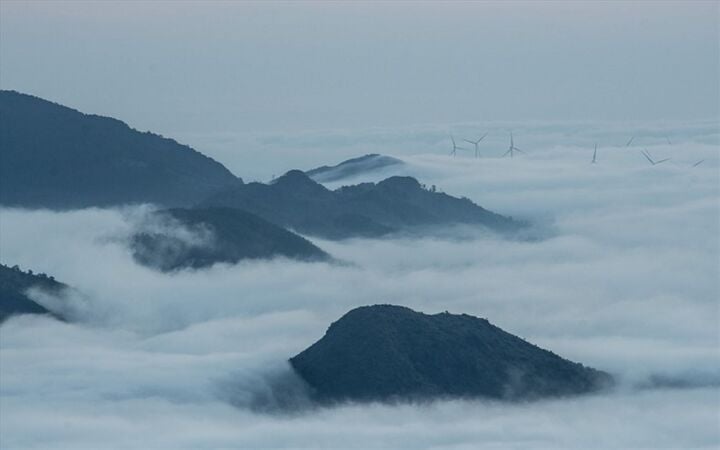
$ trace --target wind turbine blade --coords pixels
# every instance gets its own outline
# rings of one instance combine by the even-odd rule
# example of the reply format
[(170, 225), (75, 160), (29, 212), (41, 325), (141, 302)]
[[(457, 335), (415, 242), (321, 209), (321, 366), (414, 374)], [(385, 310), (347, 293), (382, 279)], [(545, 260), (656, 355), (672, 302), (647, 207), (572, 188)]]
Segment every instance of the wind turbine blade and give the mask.
[(485, 133), (478, 141), (478, 143), (484, 139), (487, 135), (489, 133)]
[(666, 136), (667, 143), (670, 145), (672, 145), (672, 143), (669, 137), (670, 136)]
[(646, 159), (653, 165), (655, 165), (655, 162), (651, 159), (649, 155), (644, 152), (646, 151), (641, 151), (641, 152)]
[(511, 153), (512, 152), (512, 148), (509, 149), (501, 156), (504, 157)]
[(513, 149), (516, 151), (518, 151), (522, 153), (526, 153), (526, 152), (518, 148), (513, 146)]
[(655, 164), (659, 164), (670, 160), (672, 158), (666, 158), (661, 160), (660, 160), (655, 163)]
[(705, 160), (701, 160), (692, 165), (692, 167), (696, 167), (703, 163), (704, 161)]
[(635, 137), (634, 136), (630, 138), (630, 140), (626, 143), (626, 147), (630, 146), (633, 141)]
[(464, 141), (468, 143), (475, 144), (475, 142), (470, 140), (464, 139)]

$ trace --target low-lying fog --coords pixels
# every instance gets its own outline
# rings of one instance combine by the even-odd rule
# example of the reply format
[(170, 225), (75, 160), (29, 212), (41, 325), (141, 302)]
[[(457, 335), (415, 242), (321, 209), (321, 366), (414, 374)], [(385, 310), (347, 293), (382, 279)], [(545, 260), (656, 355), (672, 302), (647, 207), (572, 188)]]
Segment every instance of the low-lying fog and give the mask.
[[(1, 261), (53, 275), (79, 292), (64, 300), (38, 297), (47, 307), (60, 310), (78, 322), (63, 323), (42, 317), (21, 316), (10, 319), (0, 327), (0, 432), (3, 448), (87, 448), (135, 446), (144, 448), (293, 447), (349, 447), (476, 448), (480, 445), (519, 447), (717, 447), (720, 443), (719, 274), (720, 268), (718, 130), (711, 123), (639, 130), (632, 147), (624, 147), (633, 130), (545, 126), (516, 128), (514, 143), (528, 153), (512, 159), (497, 158), (507, 146), (507, 134), (497, 129), (480, 148), (483, 158), (446, 156), (446, 134), (433, 129), (402, 136), (405, 130), (357, 135), (318, 134), (306, 139), (264, 137), (255, 141), (262, 150), (256, 162), (247, 158), (248, 152), (231, 153), (235, 139), (189, 142), (226, 163), (239, 175), (264, 180), (295, 165), (305, 169), (373, 151), (402, 158), (407, 163), (355, 181), (375, 180), (394, 173), (409, 174), (450, 194), (467, 197), (493, 211), (534, 221), (533, 240), (509, 240), (467, 229), (448, 230), (436, 237), (382, 240), (312, 241), (348, 265), (273, 260), (164, 274), (136, 265), (122, 240), (150, 208), (64, 212), (1, 210), (0, 219)], [(444, 401), (423, 405), (351, 405), (327, 409), (306, 408), (301, 386), (292, 377), (286, 360), (321, 337), (330, 323), (355, 306), (379, 303), (401, 304), (428, 313), (447, 311), (476, 315), (563, 356), (614, 373), (621, 382), (613, 392), (571, 399), (512, 404), (475, 401)], [(640, 153), (642, 148), (671, 161), (652, 167)], [(458, 139), (485, 132), (468, 125), (454, 130)], [(597, 164), (589, 164), (595, 140), (600, 144)]]

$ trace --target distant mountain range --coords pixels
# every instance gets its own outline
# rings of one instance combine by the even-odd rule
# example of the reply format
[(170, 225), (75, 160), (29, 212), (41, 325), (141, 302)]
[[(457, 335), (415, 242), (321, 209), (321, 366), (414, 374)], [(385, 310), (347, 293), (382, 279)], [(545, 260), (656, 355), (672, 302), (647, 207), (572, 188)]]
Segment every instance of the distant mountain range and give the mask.
[(55, 281), (53, 277), (42, 274), (35, 274), (31, 271), (24, 272), (16, 266), (12, 267), (0, 264), (0, 322), (2, 322), (12, 315), (23, 314), (46, 314), (56, 316), (48, 310), (30, 298), (27, 294), (28, 289), (35, 288), (54, 295), (61, 293), (67, 286), (62, 283)]
[(508, 231), (523, 227), (522, 223), (486, 210), (467, 199), (461, 199), (424, 188), (418, 181), (410, 177), (392, 177), (377, 183), (366, 183), (329, 190), (299, 170), (292, 170), (269, 184), (251, 183), (239, 186), (214, 195), (202, 202), (201, 206), (221, 206), (237, 208), (252, 212), (270, 221), (301, 233), (331, 239), (340, 239), (352, 237), (378, 237), (391, 233), (421, 227), (454, 224), (469, 224), (480, 225), (498, 231)]
[(378, 154), (370, 154), (346, 160), (334, 166), (323, 166), (304, 172), (311, 178), (319, 183), (332, 182), (354, 177), (381, 169), (390, 166), (400, 165), (405, 164), (400, 159)]
[(398, 401), (461, 397), (475, 397), (508, 400), (523, 400), (588, 393), (612, 385), (612, 377), (606, 373), (567, 360), (549, 351), (540, 348), (491, 324), (486, 320), (463, 314), (459, 315), (446, 313), (427, 315), (404, 307), (389, 305), (376, 305), (353, 309), (330, 326), (323, 338), (290, 360), (292, 367), (310, 386), (314, 398), (321, 403), (348, 401)]
[[(148, 132), (142, 133), (115, 119), (87, 114), (32, 96), (12, 91), (0, 91), (0, 205), (27, 208), (69, 209), (151, 203), (165, 207), (234, 208), (251, 214), (232, 218), (225, 212), (220, 219), (219, 213), (176, 211), (185, 220), (196, 221), (203, 214), (217, 221), (211, 225), (222, 232), (220, 238), (235, 242), (217, 261), (229, 262), (248, 257), (266, 257), (273, 255), (298, 256), (305, 251), (288, 234), (282, 235), (270, 223), (308, 235), (331, 239), (358, 237), (381, 237), (392, 233), (425, 231), (430, 227), (463, 224), (477, 225), (497, 231), (514, 231), (525, 224), (484, 209), (468, 199), (455, 197), (426, 188), (412, 177), (391, 177), (377, 183), (366, 183), (330, 190), (314, 180), (336, 180), (385, 167), (404, 163), (396, 158), (374, 154), (348, 160), (332, 167), (324, 166), (307, 172), (292, 170), (270, 183), (244, 183), (219, 163), (184, 145)], [(171, 247), (167, 237), (143, 235), (135, 240), (136, 258), (147, 263), (156, 262), (154, 257)], [(214, 257), (186, 248), (158, 265), (166, 270), (209, 263)], [(241, 240), (239, 232), (232, 236), (221, 223), (233, 223), (249, 234)], [(269, 228), (265, 234), (258, 232), (261, 226)]]
[(66, 209), (139, 203), (152, 203), (168, 206), (186, 206), (194, 204), (214, 192), (243, 183), (221, 164), (187, 146), (155, 134), (137, 131), (115, 119), (87, 114), (29, 95), (3, 90), (0, 95), (0, 205), (33, 208)]
[(204, 208), (202, 209), (172, 209), (159, 211), (153, 214), (146, 228), (138, 230), (132, 237), (130, 243), (134, 258), (142, 264), (164, 271), (170, 271), (185, 268), (201, 268), (210, 266), (216, 263), (236, 263), (244, 259), (270, 258), (279, 256), (306, 261), (326, 261), (330, 259), (329, 255), (304, 238), (269, 222), (253, 214), (241, 210), (229, 208)]

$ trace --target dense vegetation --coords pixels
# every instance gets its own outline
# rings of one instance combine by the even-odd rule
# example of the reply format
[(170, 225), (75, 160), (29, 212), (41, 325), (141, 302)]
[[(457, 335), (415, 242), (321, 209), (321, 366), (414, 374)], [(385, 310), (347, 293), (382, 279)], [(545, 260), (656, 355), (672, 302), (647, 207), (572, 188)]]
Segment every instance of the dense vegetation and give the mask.
[(515, 230), (523, 224), (486, 210), (467, 199), (461, 199), (425, 188), (412, 177), (392, 177), (378, 183), (364, 183), (331, 191), (298, 170), (292, 170), (270, 184), (252, 183), (236, 187), (210, 197), (201, 205), (234, 207), (252, 212), (270, 221), (305, 234), (334, 239), (353, 237), (375, 237), (398, 231), (408, 230), (415, 227), (466, 223), (480, 225), (499, 231)]
[(15, 314), (52, 314), (47, 309), (37, 303), (26, 295), (27, 290), (31, 288), (38, 288), (53, 294), (58, 294), (68, 286), (54, 280), (53, 277), (42, 274), (34, 274), (31, 270), (24, 272), (17, 266), (10, 267), (0, 263), (0, 322)]
[(235, 263), (244, 259), (270, 258), (279, 256), (308, 261), (317, 261), (330, 259), (328, 255), (306, 239), (271, 223), (251, 213), (231, 208), (217, 208), (177, 209), (158, 211), (151, 220), (153, 227), (139, 230), (131, 239), (131, 246), (135, 259), (142, 264), (164, 271), (169, 271), (184, 268), (202, 268), (217, 263)]
[(399, 159), (383, 155), (375, 154), (369, 154), (363, 156), (346, 160), (334, 166), (323, 166), (304, 172), (309, 176), (316, 181), (323, 183), (336, 181), (357, 176), (389, 166), (404, 164)]
[(170, 206), (190, 205), (218, 190), (242, 183), (222, 165), (187, 146), (148, 132), (144, 133), (131, 129), (123, 122), (110, 118), (87, 114), (32, 96), (10, 91), (0, 91), (0, 204), (32, 208), (43, 207), (57, 209), (105, 206), (134, 203), (154, 203)]
[(592, 391), (610, 383), (612, 378), (607, 374), (564, 359), (506, 332), (482, 319), (463, 314), (457, 315), (446, 313), (427, 315), (404, 307), (388, 305), (375, 305), (352, 310), (330, 326), (323, 338), (290, 360), (295, 370), (311, 387), (316, 398), (323, 402), (351, 400), (367, 401), (382, 400), (416, 400), (440, 397), (479, 397), (513, 400), (579, 394)]

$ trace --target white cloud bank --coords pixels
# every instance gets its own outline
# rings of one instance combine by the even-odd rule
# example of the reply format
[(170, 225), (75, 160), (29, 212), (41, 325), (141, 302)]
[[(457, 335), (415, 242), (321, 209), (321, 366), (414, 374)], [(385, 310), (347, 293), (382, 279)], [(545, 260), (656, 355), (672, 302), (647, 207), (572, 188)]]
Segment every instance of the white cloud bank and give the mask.
[[(648, 145), (654, 155), (673, 158), (666, 164), (650, 167), (635, 148), (618, 145), (602, 150), (599, 164), (590, 166), (587, 142), (556, 147), (546, 133), (528, 134), (528, 155), (513, 160), (453, 158), (406, 150), (404, 172), (456, 195), (465, 195), (489, 209), (541, 222), (544, 240), (508, 241), (489, 236), (383, 240), (315, 241), (324, 249), (354, 265), (305, 264), (279, 259), (163, 275), (135, 264), (121, 240), (147, 209), (90, 210), (62, 213), (2, 209), (0, 215), (1, 261), (50, 274), (80, 291), (68, 304), (48, 303), (75, 316), (81, 323), (67, 324), (40, 317), (15, 317), (0, 327), (0, 442), (3, 448), (82, 448), (353, 447), (476, 448), (481, 445), (504, 447), (716, 447), (720, 444), (719, 281), (719, 189), (717, 130), (687, 126), (673, 132), (672, 145), (658, 139)], [(510, 405), (487, 402), (449, 401), (420, 406), (352, 405), (338, 408), (281, 413), (260, 411), (285, 406), (303, 406), (302, 388), (290, 375), (285, 360), (321, 337), (328, 325), (354, 306), (376, 303), (402, 304), (429, 313), (447, 310), (476, 315), (561, 355), (615, 373), (623, 383), (612, 393), (573, 399)], [(690, 387), (641, 389), (654, 374)], [(414, 147), (416, 139), (396, 137), (399, 146)], [(297, 395), (276, 397), (279, 386)], [(566, 137), (574, 132), (571, 128), (550, 131)], [(334, 150), (326, 149), (325, 162), (336, 160)], [(610, 140), (615, 130), (592, 135)], [(699, 159), (707, 160), (695, 169), (688, 166)]]

